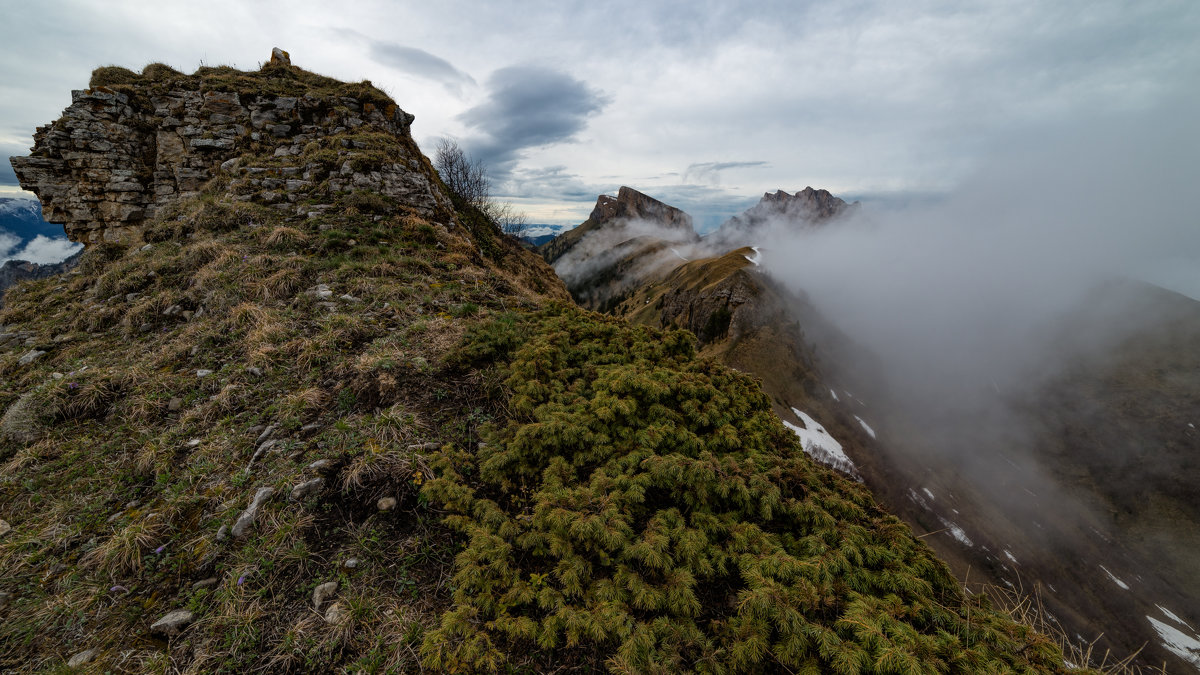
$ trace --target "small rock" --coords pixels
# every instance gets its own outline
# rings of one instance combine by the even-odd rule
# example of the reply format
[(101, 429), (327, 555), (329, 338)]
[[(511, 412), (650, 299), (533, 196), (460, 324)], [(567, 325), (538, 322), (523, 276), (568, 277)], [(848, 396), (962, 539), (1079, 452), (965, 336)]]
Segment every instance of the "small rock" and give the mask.
[(46, 353), (47, 352), (34, 349), (28, 352), (17, 360), (17, 365), (28, 365)]
[(185, 321), (191, 321), (196, 313), (190, 310), (184, 310), (181, 314)]
[(263, 372), (260, 368), (253, 366), (246, 368), (246, 372), (251, 375), (255, 377), (262, 377)]
[(258, 488), (248, 508), (241, 514), (235, 523), (231, 531), (232, 535), (236, 538), (241, 538), (254, 523), (256, 519), (258, 510), (263, 502), (273, 495), (275, 491), (274, 488), (268, 487)]
[(358, 303), (362, 302), (362, 300), (353, 296), (349, 294), (344, 294), (338, 297), (344, 301), (352, 303)]
[(320, 459), (309, 464), (307, 468), (312, 471), (321, 472), (329, 469), (334, 465), (331, 459)]
[(288, 52), (277, 47), (273, 48), (270, 60), (270, 65), (291, 66), (290, 56)]
[(201, 443), (201, 439), (197, 438), (192, 438), (184, 445), (188, 448), (194, 448), (198, 447)]
[(353, 557), (346, 560), (342, 565), (347, 569), (356, 569), (360, 563), (359, 559)]
[(276, 429), (276, 424), (271, 424), (266, 427), (255, 440), (255, 445), (260, 444), (269, 439)]
[(331, 581), (320, 585), (314, 589), (312, 598), (314, 609), (319, 611), (322, 604), (328, 599), (335, 594), (338, 589), (338, 581)]
[(168, 636), (173, 636), (178, 634), (189, 624), (194, 620), (194, 616), (190, 611), (184, 610), (176, 610), (167, 614), (151, 625), (150, 629), (152, 633), (164, 634)]
[(140, 293), (133, 292), (135, 293), (129, 293), (125, 295), (125, 302), (132, 302), (139, 297)]
[(92, 648), (73, 655), (67, 662), (67, 666), (70, 668), (76, 668), (86, 664), (93, 660), (99, 653), (99, 650), (95, 648)]
[(63, 379), (64, 375), (63, 374), (58, 372), (53, 372), (55, 373), (51, 373), (51, 377), (56, 380), (60, 380)]
[(323, 617), (326, 623), (332, 625), (342, 625), (349, 617), (348, 613), (338, 602), (334, 602), (328, 609)]
[(189, 352), (191, 356), (195, 356), (199, 353), (200, 349), (199, 345), (196, 345), (191, 348), (190, 352)]
[(219, 581), (219, 579), (215, 577), (211, 577), (197, 582), (192, 585), (192, 589), (195, 590), (210, 588), (216, 585)]
[(319, 284), (310, 292), (318, 298), (324, 300), (333, 297), (333, 292), (327, 284)]
[(377, 507), (380, 511), (386, 512), (391, 510), (397, 505), (397, 500), (392, 497), (385, 497), (378, 500)]
[(216, 542), (222, 542), (228, 538), (229, 534), (229, 525), (222, 525), (218, 530), (216, 536)]
[(300, 429), (300, 434), (305, 436), (309, 435), (322, 428), (322, 425), (318, 423), (313, 423), (304, 425)]
[(318, 477), (297, 485), (291, 491), (290, 498), (295, 501), (302, 501), (319, 490), (324, 482), (324, 478)]
[(168, 412), (176, 412), (180, 410), (183, 403), (183, 399), (179, 397), (175, 397), (169, 400), (168, 407)]
[(196, 372), (197, 377), (205, 377), (211, 375), (214, 371), (207, 369), (198, 369)]
[(152, 249), (153, 248), (153, 244), (146, 244), (139, 249), (142, 251), (148, 251)]
[(0, 518), (0, 537), (6, 534), (12, 530), (12, 526), (6, 521)]

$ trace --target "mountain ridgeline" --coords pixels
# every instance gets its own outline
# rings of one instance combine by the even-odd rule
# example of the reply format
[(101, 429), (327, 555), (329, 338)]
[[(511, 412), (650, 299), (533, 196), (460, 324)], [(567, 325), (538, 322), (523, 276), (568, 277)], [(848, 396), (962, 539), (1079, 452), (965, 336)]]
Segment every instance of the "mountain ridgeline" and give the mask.
[(867, 485), (888, 510), (901, 516), (977, 591), (1018, 607), (1029, 593), (1039, 610), (1026, 616), (1059, 637), (1072, 662), (1085, 663), (1106, 653), (1128, 655), (1133, 666), (1187, 671), (1200, 665), (1200, 635), (1189, 621), (1200, 611), (1200, 590), (1194, 583), (1200, 539), (1200, 499), (1192, 487), (1199, 478), (1200, 436), (1190, 418), (1200, 397), (1200, 303), (1163, 289), (1125, 280), (1099, 288), (1075, 314), (1059, 318), (1057, 344), (1087, 343), (1081, 336), (1111, 333), (1112, 324), (1140, 327), (1108, 350), (1062, 348), (1061, 375), (1016, 397), (982, 381), (979, 406), (961, 415), (917, 406), (909, 393), (883, 377), (886, 365), (827, 320), (801, 290), (785, 288), (772, 274), (771, 242), (802, 246), (807, 237), (858, 225), (859, 209), (822, 190), (768, 193), (753, 207), (703, 238), (678, 224), (687, 221), (667, 205), (623, 186), (621, 200), (641, 205), (626, 215), (598, 208), (613, 199), (603, 195), (590, 219), (540, 248), (578, 303), (646, 327), (687, 330), (697, 337), (700, 354), (758, 378), (774, 409), (815, 460)]
[[(72, 239), (88, 243), (78, 266), (61, 276), (18, 284), (5, 295), (0, 391), (0, 670), (35, 671), (76, 668), (99, 672), (845, 672), (1064, 672), (1063, 655), (1051, 640), (964, 592), (943, 563), (861, 485), (811, 461), (799, 439), (780, 422), (757, 380), (701, 355), (733, 332), (771, 329), (735, 311), (697, 333), (642, 326), (577, 307), (551, 269), (444, 186), (408, 133), (414, 119), (369, 83), (345, 84), (302, 70), (278, 49), (259, 72), (205, 67), (188, 76), (156, 63), (139, 72), (102, 67), (59, 120), (39, 130), (31, 157), (13, 160), (18, 175)], [(625, 192), (596, 213), (598, 222), (622, 213), (654, 220), (695, 244), (686, 215)], [(721, 270), (692, 269), (679, 283), (701, 295)], [(662, 303), (688, 326), (683, 296)]]

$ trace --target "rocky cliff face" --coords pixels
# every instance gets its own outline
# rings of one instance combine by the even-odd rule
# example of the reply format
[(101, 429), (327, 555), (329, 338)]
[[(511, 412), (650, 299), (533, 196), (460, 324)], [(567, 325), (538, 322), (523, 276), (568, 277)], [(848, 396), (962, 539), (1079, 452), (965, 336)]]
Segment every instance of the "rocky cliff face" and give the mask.
[(616, 220), (645, 220), (667, 228), (679, 229), (687, 232), (692, 230), (692, 217), (679, 209), (664, 203), (629, 187), (621, 186), (616, 197), (600, 195), (589, 219), (598, 224)]
[[(277, 51), (259, 79), (225, 68), (204, 68), (189, 77), (163, 66), (150, 66), (140, 75), (121, 69), (98, 69), (90, 89), (72, 92), (72, 102), (60, 119), (37, 130), (32, 155), (11, 160), (22, 187), (38, 195), (47, 221), (63, 224), (69, 239), (85, 243), (139, 241), (144, 227), (167, 203), (195, 195), (213, 178), (229, 179), (234, 198), (271, 204), (282, 211), (304, 213), (305, 196), (318, 189), (334, 192), (368, 190), (391, 197), (422, 217), (449, 206), (445, 197), (434, 188), (408, 130), (413, 118), (368, 84), (344, 85), (292, 67), (284, 52)], [(400, 139), (404, 155), (386, 157), (375, 151), (372, 135)]]
[[(659, 238), (664, 238), (674, 241), (694, 241), (699, 238), (694, 231), (690, 215), (627, 186), (621, 186), (616, 197), (600, 195), (588, 219), (577, 227), (556, 237), (537, 250), (551, 265), (582, 242), (585, 237), (602, 229), (606, 231), (604, 248), (615, 245), (651, 230)], [(626, 231), (623, 226), (635, 224), (634, 231)]]
[(713, 239), (731, 246), (755, 244), (755, 231), (771, 223), (783, 223), (790, 227), (802, 227), (820, 224), (845, 214), (857, 207), (857, 202), (849, 204), (825, 190), (808, 187), (792, 195), (782, 190), (765, 194), (756, 205), (742, 214), (729, 219), (712, 235)]

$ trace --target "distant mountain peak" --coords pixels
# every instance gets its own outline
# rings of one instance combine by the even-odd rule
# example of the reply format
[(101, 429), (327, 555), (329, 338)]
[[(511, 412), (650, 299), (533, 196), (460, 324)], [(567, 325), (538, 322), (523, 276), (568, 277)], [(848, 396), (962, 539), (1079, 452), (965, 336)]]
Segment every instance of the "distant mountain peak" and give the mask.
[(617, 220), (633, 220), (638, 219), (652, 222), (666, 227), (692, 230), (692, 217), (681, 210), (627, 186), (621, 186), (616, 197), (609, 195), (600, 195), (589, 218), (597, 224)]
[(729, 219), (715, 233), (718, 238), (741, 240), (754, 231), (770, 223), (779, 222), (795, 225), (809, 226), (824, 223), (857, 208), (858, 202), (848, 203), (824, 189), (816, 189), (809, 186), (792, 194), (781, 189), (774, 192), (766, 192), (757, 204), (742, 214)]

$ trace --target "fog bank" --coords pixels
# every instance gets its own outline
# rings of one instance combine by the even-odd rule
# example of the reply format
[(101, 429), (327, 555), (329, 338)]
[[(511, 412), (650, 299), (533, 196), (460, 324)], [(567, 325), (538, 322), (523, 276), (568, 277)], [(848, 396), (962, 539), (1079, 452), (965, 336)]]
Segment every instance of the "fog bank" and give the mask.
[[(970, 393), (985, 388), (1007, 392), (1048, 376), (1067, 351), (1102, 349), (1133, 327), (1120, 320), (1125, 294), (1096, 291), (1104, 283), (1123, 278), (1144, 279), (1190, 294), (1200, 291), (1200, 139), (1191, 120), (1197, 119), (1197, 105), (1186, 105), (1144, 116), (1048, 129), (1019, 138), (939, 203), (904, 209), (863, 208), (843, 221), (797, 231), (779, 222), (764, 239), (763, 266), (792, 289), (807, 293), (817, 307), (852, 338), (881, 358), (889, 384), (939, 406), (970, 405)], [(1088, 335), (1062, 331), (1063, 316), (1095, 309), (1115, 318), (1104, 331), (1088, 320)]]

